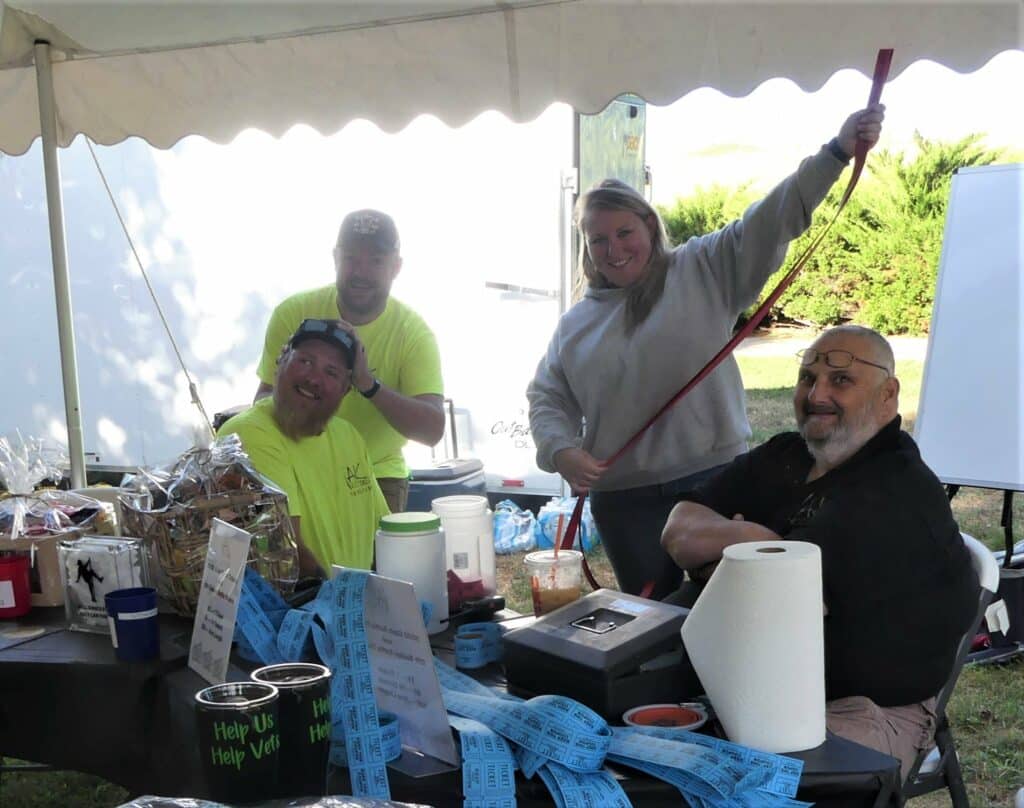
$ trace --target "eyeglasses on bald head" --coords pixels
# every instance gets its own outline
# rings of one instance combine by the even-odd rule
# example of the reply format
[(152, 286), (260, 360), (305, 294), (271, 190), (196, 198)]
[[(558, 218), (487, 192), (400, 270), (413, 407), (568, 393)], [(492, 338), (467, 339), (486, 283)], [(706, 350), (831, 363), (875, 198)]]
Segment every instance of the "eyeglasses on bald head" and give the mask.
[(836, 349), (825, 351), (819, 351), (814, 348), (808, 348), (795, 352), (802, 366), (811, 366), (821, 358), (828, 367), (835, 369), (846, 369), (856, 362), (877, 368), (885, 372), (888, 377), (893, 373), (883, 365), (863, 359), (846, 350)]

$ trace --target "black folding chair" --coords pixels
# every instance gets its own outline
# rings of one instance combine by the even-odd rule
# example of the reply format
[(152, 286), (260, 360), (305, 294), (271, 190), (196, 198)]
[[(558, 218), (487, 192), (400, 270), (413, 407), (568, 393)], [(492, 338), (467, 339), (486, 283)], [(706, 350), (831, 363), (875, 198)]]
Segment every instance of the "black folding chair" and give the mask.
[(973, 567), (981, 585), (975, 617), (960, 642), (952, 669), (936, 700), (936, 716), (935, 747), (918, 755), (902, 787), (902, 798), (908, 799), (945, 788), (949, 791), (954, 808), (970, 808), (953, 736), (946, 713), (946, 708), (974, 639), (999, 586), (999, 567), (991, 551), (976, 539), (966, 534), (961, 534), (970, 554)]

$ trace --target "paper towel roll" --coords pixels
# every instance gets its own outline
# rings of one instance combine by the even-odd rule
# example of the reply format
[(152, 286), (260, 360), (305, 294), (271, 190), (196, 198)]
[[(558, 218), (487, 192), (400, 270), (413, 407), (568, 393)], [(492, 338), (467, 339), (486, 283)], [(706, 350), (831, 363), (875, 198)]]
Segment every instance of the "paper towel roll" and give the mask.
[(768, 752), (792, 752), (816, 747), (825, 741), (823, 604), (820, 549), (805, 542), (769, 541), (736, 544), (725, 549), (722, 560), (681, 628), (682, 639), (693, 665), (730, 740)]

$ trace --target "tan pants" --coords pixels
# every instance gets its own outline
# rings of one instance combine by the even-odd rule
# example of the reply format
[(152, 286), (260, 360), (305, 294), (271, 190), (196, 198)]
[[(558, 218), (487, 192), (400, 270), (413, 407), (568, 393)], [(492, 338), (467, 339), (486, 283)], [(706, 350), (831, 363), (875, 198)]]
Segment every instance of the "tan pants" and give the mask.
[(893, 707), (880, 707), (868, 698), (858, 696), (843, 698), (828, 702), (826, 706), (826, 716), (827, 728), (835, 734), (890, 755), (901, 761), (901, 779), (905, 779), (918, 753), (934, 745), (935, 719), (935, 698), (920, 703)]
[(377, 481), (387, 503), (389, 508), (392, 513), (399, 513), (404, 511), (407, 503), (409, 488), (409, 480), (406, 478), (377, 478)]

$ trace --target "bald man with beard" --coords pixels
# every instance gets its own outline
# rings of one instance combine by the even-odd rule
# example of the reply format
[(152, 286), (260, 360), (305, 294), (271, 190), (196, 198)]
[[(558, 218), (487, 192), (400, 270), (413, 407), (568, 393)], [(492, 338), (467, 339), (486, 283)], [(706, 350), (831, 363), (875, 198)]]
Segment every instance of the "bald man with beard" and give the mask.
[(941, 483), (922, 460), (913, 439), (901, 430), (893, 352), (886, 339), (871, 329), (851, 325), (829, 329), (802, 353), (793, 402), (798, 432), (782, 433), (737, 460), (674, 507), (662, 535), (662, 546), (699, 589), (720, 560), (725, 547), (742, 542), (785, 539), (811, 542), (821, 549), (825, 610), (825, 678), (829, 730), (900, 759), (904, 777), (919, 751), (933, 745), (935, 697), (951, 671), (958, 643), (976, 610), (978, 583)]

